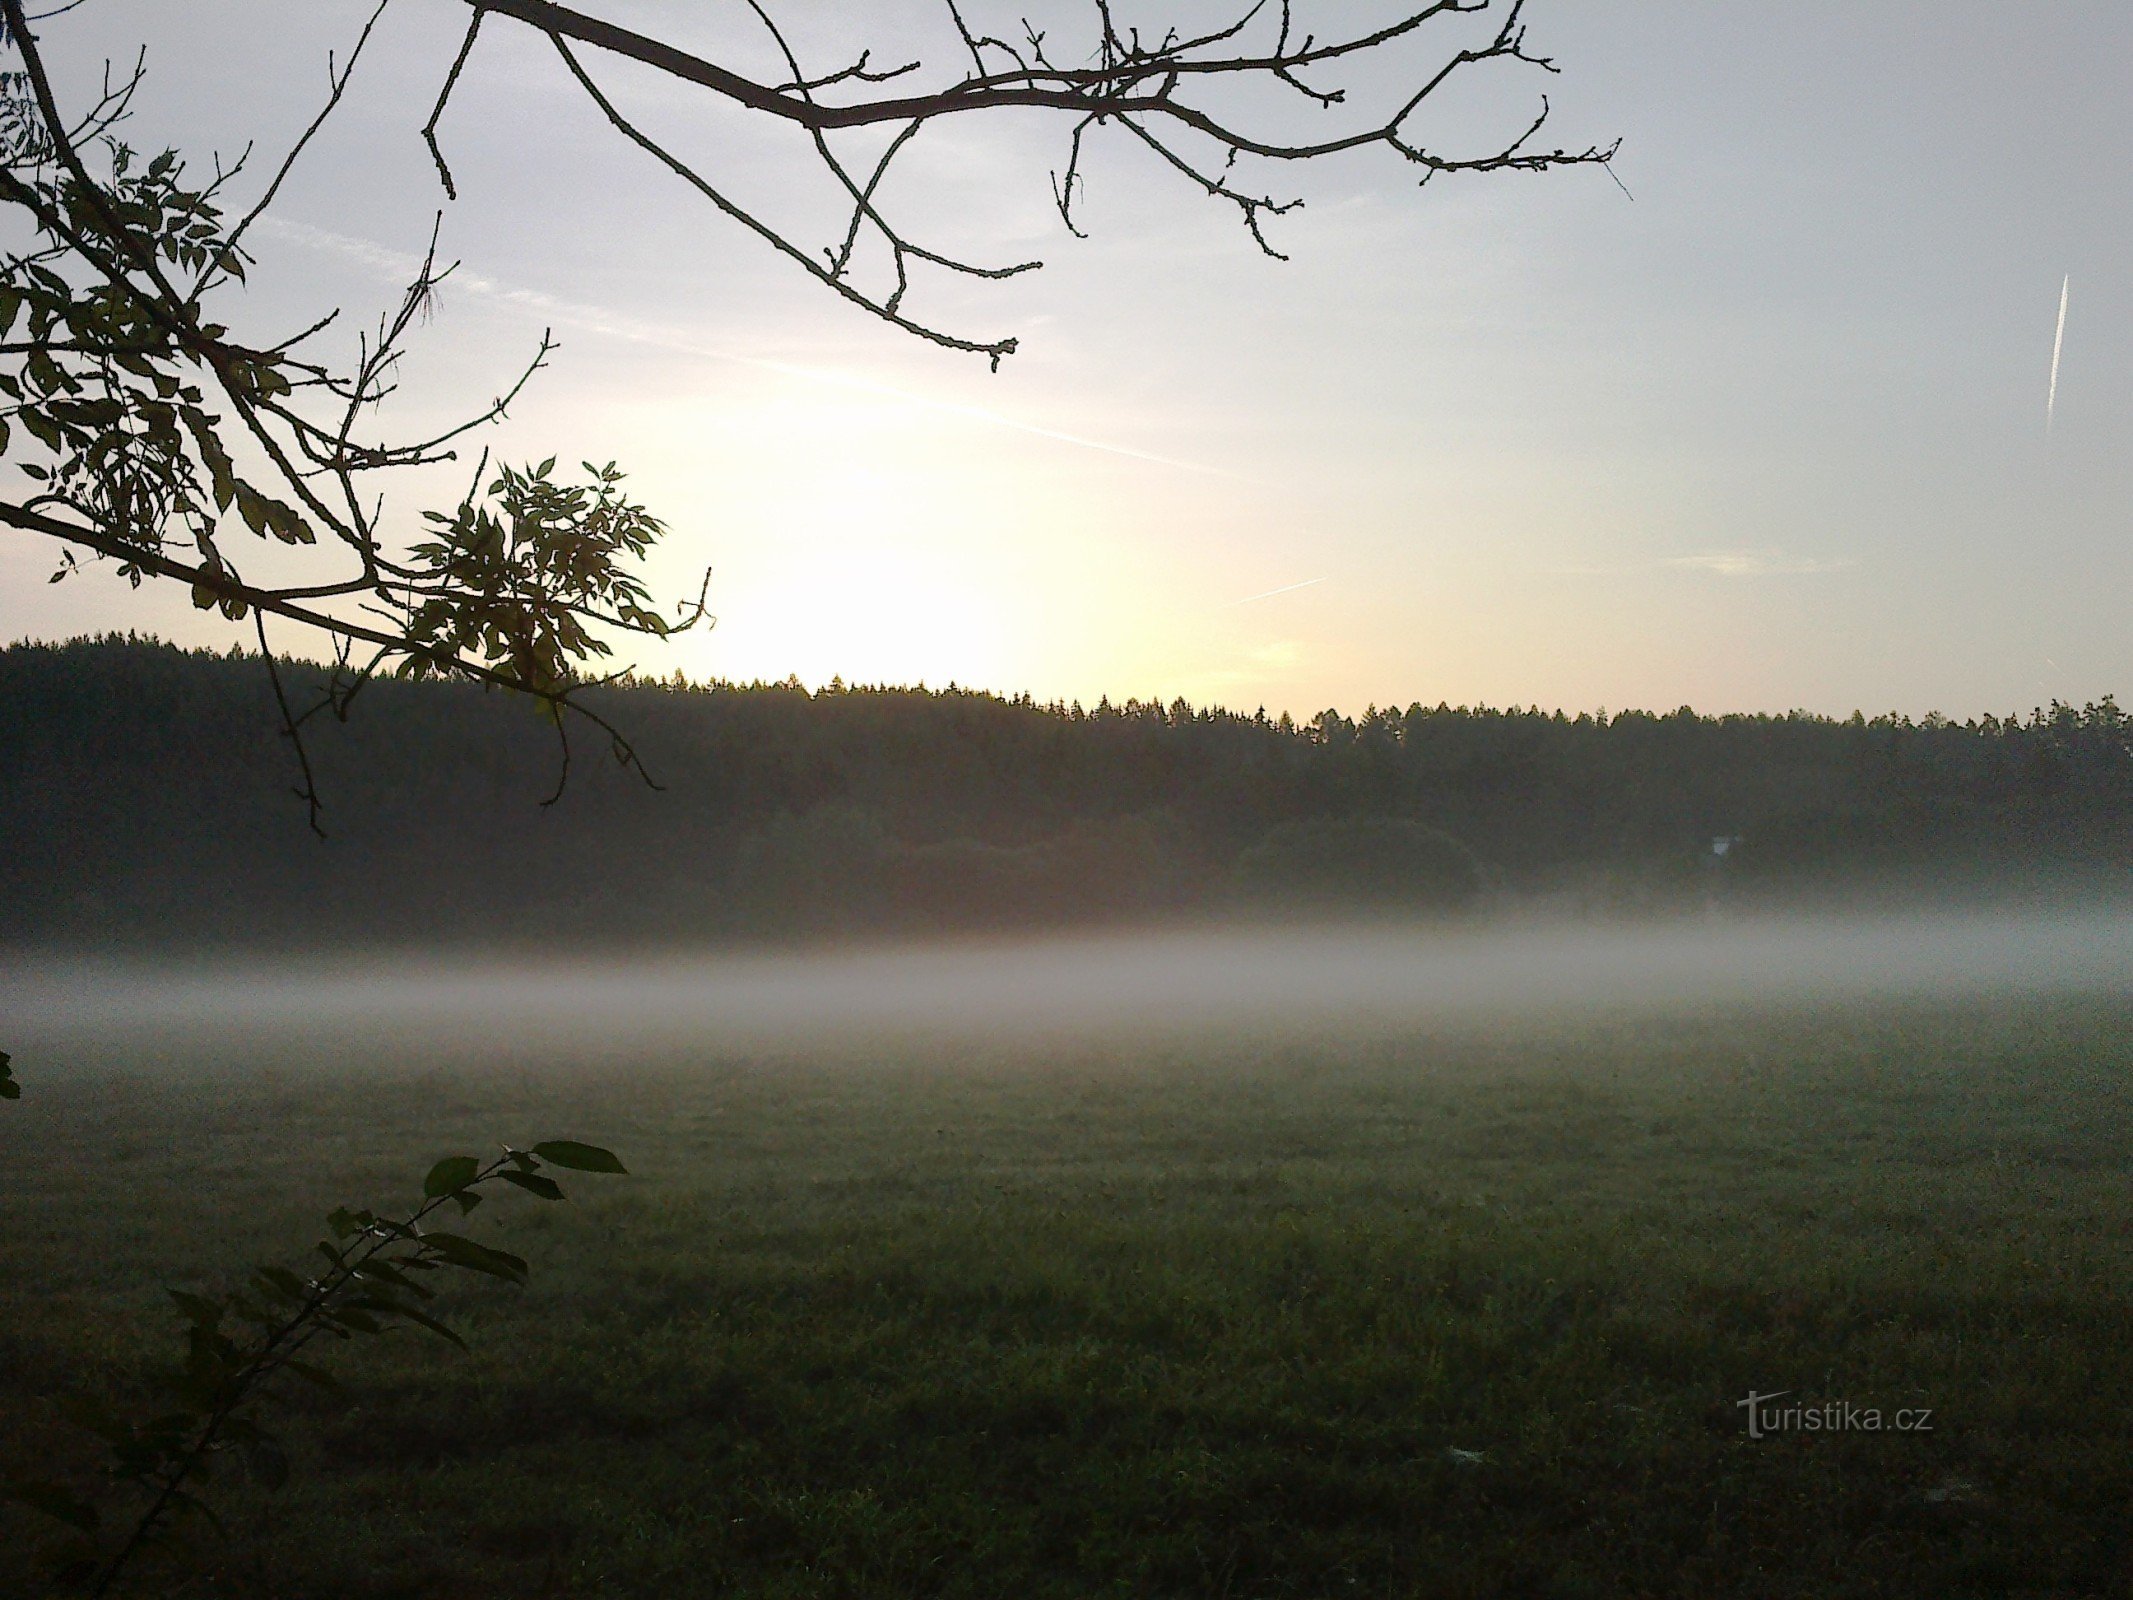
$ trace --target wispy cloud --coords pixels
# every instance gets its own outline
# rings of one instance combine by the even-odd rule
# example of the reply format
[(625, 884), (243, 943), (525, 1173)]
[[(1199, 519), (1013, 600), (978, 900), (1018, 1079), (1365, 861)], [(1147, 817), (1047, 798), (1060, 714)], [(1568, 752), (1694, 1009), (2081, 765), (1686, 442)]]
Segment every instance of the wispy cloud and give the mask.
[[(538, 313), (557, 326), (566, 326), (682, 354), (794, 377), (1089, 450), (1197, 474), (1229, 478), (1241, 476), (1225, 469), (1175, 458), (1032, 423), (988, 408), (943, 400), (851, 374), (747, 354), (703, 342), (685, 332), (594, 303), (570, 300), (460, 268), (447, 281), (449, 288)], [(422, 258), (363, 239), (279, 218), (262, 218), (258, 229), (297, 247), (339, 255), (399, 284), (410, 282)]]
[(1635, 562), (1600, 564), (1552, 565), (1537, 569), (1551, 576), (1619, 578), (1647, 574), (1659, 569), (1701, 572), (1717, 577), (1737, 579), (1832, 573), (1858, 566), (1856, 557), (1796, 557), (1774, 549), (1731, 549), (1710, 550)]
[(1230, 608), (1251, 604), (1311, 587), (1328, 581), (1327, 577), (1322, 576), (1270, 590), (1228, 603)]
[(1828, 558), (1792, 557), (1776, 551), (1735, 549), (1700, 552), (1662, 559), (1658, 564), (1669, 568), (1699, 571), (1726, 578), (1747, 578), (1828, 573), (1847, 569), (1857, 565), (1854, 558)]

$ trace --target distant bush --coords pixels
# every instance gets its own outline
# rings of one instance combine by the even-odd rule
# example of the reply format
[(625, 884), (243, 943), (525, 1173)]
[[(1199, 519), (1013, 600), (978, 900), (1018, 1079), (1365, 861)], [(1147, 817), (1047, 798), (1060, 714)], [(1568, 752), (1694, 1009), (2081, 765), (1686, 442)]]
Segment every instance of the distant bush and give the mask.
[(1471, 849), (1440, 830), (1408, 818), (1362, 818), (1306, 820), (1276, 827), (1240, 857), (1234, 875), (1240, 897), (1250, 903), (1319, 908), (1454, 910), (1473, 904), (1483, 888), (1483, 868)]
[(798, 815), (780, 815), (742, 843), (735, 879), (735, 897), (748, 926), (798, 932), (939, 931), (1067, 924), (1138, 916), (1173, 908), (1185, 900), (1188, 850), (1173, 820), (1157, 814), (1076, 821), (1056, 834), (1010, 844), (956, 837), (916, 843), (894, 836), (875, 812), (841, 801)]

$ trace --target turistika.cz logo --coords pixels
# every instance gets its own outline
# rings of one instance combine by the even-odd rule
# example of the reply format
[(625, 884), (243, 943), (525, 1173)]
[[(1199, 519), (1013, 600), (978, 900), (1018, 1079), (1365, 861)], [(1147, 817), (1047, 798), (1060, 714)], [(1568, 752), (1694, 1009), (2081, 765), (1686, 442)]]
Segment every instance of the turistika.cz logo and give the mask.
[(1753, 1440), (1784, 1432), (1868, 1432), (1891, 1431), (1912, 1433), (1932, 1431), (1932, 1408), (1908, 1408), (1887, 1413), (1878, 1408), (1859, 1406), (1847, 1401), (1829, 1401), (1816, 1404), (1775, 1405), (1794, 1391), (1780, 1391), (1768, 1394), (1754, 1392), (1736, 1404), (1746, 1411), (1748, 1436)]

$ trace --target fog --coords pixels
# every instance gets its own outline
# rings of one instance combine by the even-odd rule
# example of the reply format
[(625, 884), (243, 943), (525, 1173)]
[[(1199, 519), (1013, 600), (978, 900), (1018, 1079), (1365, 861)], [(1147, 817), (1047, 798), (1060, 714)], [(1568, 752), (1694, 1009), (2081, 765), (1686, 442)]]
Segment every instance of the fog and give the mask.
[(758, 953), (668, 954), (559, 961), (410, 954), (379, 958), (164, 964), (16, 959), (0, 969), (0, 1023), (17, 1054), (39, 1046), (61, 1067), (73, 1047), (304, 1046), (491, 1049), (538, 1060), (645, 1048), (748, 1052), (959, 1041), (1168, 1039), (1211, 1031), (1267, 1037), (1383, 1034), (1416, 1027), (1649, 1008), (2122, 991), (2133, 985), (2133, 918), (2121, 912), (2080, 914), (1684, 921), (1652, 924), (1501, 924), (1431, 929), (1355, 926), (1213, 931)]

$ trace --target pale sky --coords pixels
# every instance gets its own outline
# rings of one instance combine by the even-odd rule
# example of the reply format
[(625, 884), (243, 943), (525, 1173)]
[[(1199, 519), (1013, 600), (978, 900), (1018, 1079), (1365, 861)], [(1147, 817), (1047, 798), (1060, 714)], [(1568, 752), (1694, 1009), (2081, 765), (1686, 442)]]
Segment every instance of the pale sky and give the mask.
[[(492, 17), (442, 130), (462, 198), (446, 203), (418, 133), (467, 17), (464, 0), (394, 0), (345, 107), (280, 204), (237, 329), (277, 337), (334, 303), (372, 321), (441, 207), (446, 251), (464, 262), (383, 420), (408, 430), (490, 397), (549, 323), (563, 346), (494, 442), (512, 458), (617, 459), (671, 531), (654, 568), (662, 594), (692, 593), (707, 566), (717, 629), (627, 658), (699, 677), (961, 683), (1052, 698), (1178, 697), (1298, 713), (1414, 700), (1621, 709), (2003, 712), (2133, 689), (2128, 512), (2133, 500), (2132, 10), (2117, 0), (1806, 0), (1779, 8), (1672, 0), (1530, 0), (1530, 43), (1563, 72), (1481, 77), (1432, 127), (1453, 146), (1521, 126), (1545, 89), (1556, 107), (1550, 146), (1623, 140), (1618, 187), (1598, 170), (1413, 182), (1379, 156), (1272, 176), (1308, 206), (1267, 226), (1290, 263), (1263, 260), (1235, 221), (1118, 139), (1091, 144), (1083, 241), (1060, 229), (1049, 196), (1065, 128), (1040, 116), (929, 131), (891, 196), (926, 243), (1046, 268), (1002, 285), (921, 279), (909, 309), (963, 333), (1023, 339), (1002, 370), (910, 340), (830, 297), (617, 138), (528, 30)], [(64, 89), (146, 42), (151, 76), (129, 137), (193, 155), (284, 142), (317, 105), (328, 47), (347, 48), (367, 6), (92, 0), (44, 29)], [(737, 192), (826, 240), (833, 210), (800, 138), (591, 52), (617, 99)], [(130, 628), (220, 645), (248, 632), (97, 570), (52, 587), (53, 548), (0, 531), (0, 639)], [(771, 74), (741, 7), (581, 1), (582, 7)], [(852, 8), (792, 0), (779, 10), (825, 66), (864, 31)], [(879, 58), (941, 52), (902, 1), (863, 7)], [(2071, 286), (2054, 426), (2046, 435), (2046, 396), (2062, 280)], [(1428, 65), (1413, 53), (1364, 73), (1360, 89), (1388, 94)], [(1076, 5), (979, 6), (1003, 24), (1029, 9), (1073, 25)], [(1390, 9), (1324, 0), (1321, 20)]]

